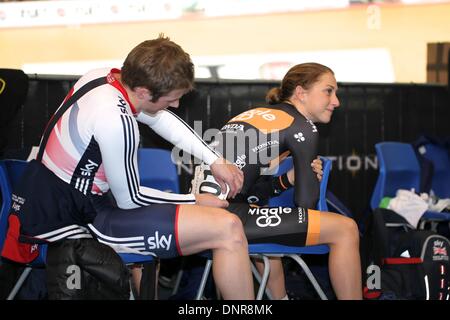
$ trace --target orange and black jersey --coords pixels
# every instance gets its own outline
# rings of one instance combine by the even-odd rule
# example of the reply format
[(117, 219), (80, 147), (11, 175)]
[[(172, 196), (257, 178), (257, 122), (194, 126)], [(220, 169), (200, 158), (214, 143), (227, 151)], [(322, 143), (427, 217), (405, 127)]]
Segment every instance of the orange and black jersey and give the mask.
[(318, 130), (312, 121), (306, 118), (292, 105), (285, 103), (280, 104), (254, 108), (236, 116), (223, 126), (212, 144), (217, 151), (222, 153), (224, 157), (242, 170), (244, 174), (244, 185), (240, 195), (235, 200), (239, 202), (246, 202), (259, 178), (267, 174), (269, 167), (290, 154), (293, 158), (295, 173), (295, 206), (306, 208), (314, 208), (319, 195), (319, 183), (310, 165), (317, 155), (318, 151)]

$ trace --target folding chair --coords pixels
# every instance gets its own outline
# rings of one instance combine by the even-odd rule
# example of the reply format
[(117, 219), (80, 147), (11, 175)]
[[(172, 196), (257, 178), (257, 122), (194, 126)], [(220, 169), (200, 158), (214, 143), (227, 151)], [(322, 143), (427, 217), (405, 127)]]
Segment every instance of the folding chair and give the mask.
[[(319, 296), (323, 300), (327, 300), (327, 297), (320, 286), (310, 269), (301, 257), (302, 254), (326, 254), (330, 251), (328, 245), (320, 245), (300, 247), (280, 245), (278, 244), (266, 243), (268, 244), (249, 244), (248, 247), (250, 256), (262, 259), (264, 263), (264, 271), (262, 276), (260, 277), (258, 272), (254, 266), (252, 266), (253, 274), (260, 283), (256, 298), (258, 300), (262, 299), (270, 272), (269, 257), (288, 257), (294, 260), (303, 270)], [(323, 164), (323, 177), (320, 186), (320, 194), (317, 209), (321, 211), (327, 211), (326, 194), (327, 185), (332, 163), (328, 158), (321, 157)], [(295, 207), (293, 200), (294, 199), (293, 188), (284, 192), (281, 196), (274, 198), (269, 201), (269, 206), (288, 206)], [(210, 254), (205, 255), (208, 259), (197, 294), (197, 300), (202, 298), (204, 289), (212, 264), (212, 260)], [(278, 171), (278, 175), (282, 174), (289, 170), (293, 166), (292, 159), (288, 158), (281, 163)]]
[[(420, 166), (413, 148), (411, 144), (398, 142), (380, 142), (375, 145), (378, 160), (379, 170), (379, 174), (372, 195), (370, 203), (372, 210), (378, 207), (383, 197), (395, 197), (396, 193), (398, 189), (415, 190), (420, 190)], [(450, 221), (450, 215), (445, 213), (426, 211), (423, 215), (420, 221), (419, 229), (423, 229), (426, 222), (431, 222), (432, 229), (436, 231), (436, 226), (438, 222), (446, 221)]]

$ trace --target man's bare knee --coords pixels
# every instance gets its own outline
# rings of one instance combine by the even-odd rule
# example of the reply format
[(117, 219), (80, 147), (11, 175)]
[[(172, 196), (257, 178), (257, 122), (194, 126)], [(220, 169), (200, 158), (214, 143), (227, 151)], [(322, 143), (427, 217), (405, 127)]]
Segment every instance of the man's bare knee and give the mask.
[(225, 214), (223, 215), (221, 220), (222, 234), (223, 244), (226, 248), (230, 250), (234, 250), (238, 247), (242, 246), (247, 247), (247, 240), (244, 233), (244, 229), (241, 221), (238, 216), (232, 214), (227, 211), (223, 210)]

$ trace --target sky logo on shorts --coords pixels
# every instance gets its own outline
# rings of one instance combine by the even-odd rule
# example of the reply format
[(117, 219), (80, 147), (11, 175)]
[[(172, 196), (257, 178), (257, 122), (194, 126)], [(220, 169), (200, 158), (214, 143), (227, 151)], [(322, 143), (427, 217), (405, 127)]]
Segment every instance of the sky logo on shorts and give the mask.
[(159, 231), (156, 231), (154, 236), (149, 237), (147, 241), (148, 245), (149, 245), (149, 249), (164, 249), (168, 251), (169, 251), (171, 243), (172, 238), (172, 234), (169, 234), (169, 236), (163, 235), (159, 236)]

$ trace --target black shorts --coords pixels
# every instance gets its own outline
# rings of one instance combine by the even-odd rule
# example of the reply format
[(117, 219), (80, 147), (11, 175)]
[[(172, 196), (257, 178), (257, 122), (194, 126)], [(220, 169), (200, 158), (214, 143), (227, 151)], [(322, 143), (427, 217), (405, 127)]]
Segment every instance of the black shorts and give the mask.
[(121, 209), (105, 199), (98, 199), (93, 202), (97, 213), (93, 223), (89, 225), (89, 229), (94, 233), (98, 241), (109, 245), (114, 248), (117, 252), (133, 252), (141, 254), (146, 254), (155, 255), (161, 258), (172, 258), (181, 255), (181, 251), (179, 246), (177, 229), (179, 205), (169, 204), (152, 204), (148, 206), (131, 209)]
[(320, 211), (302, 208), (280, 207), (252, 207), (246, 203), (231, 203), (227, 209), (231, 212), (239, 216), (243, 224), (248, 243), (252, 244), (257, 243), (273, 243), (291, 246), (297, 246), (314, 245), (318, 244), (320, 231)]
[(12, 200), (11, 215), (16, 215), (19, 222), (21, 237), (21, 241), (36, 243), (54, 242), (64, 238), (77, 236), (82, 237), (89, 234), (85, 227), (88, 223), (92, 222), (96, 214), (95, 210), (92, 205), (90, 196), (85, 195), (68, 184), (59, 178), (41, 163), (33, 159), (31, 162), (27, 163), (22, 177), (13, 191)]

